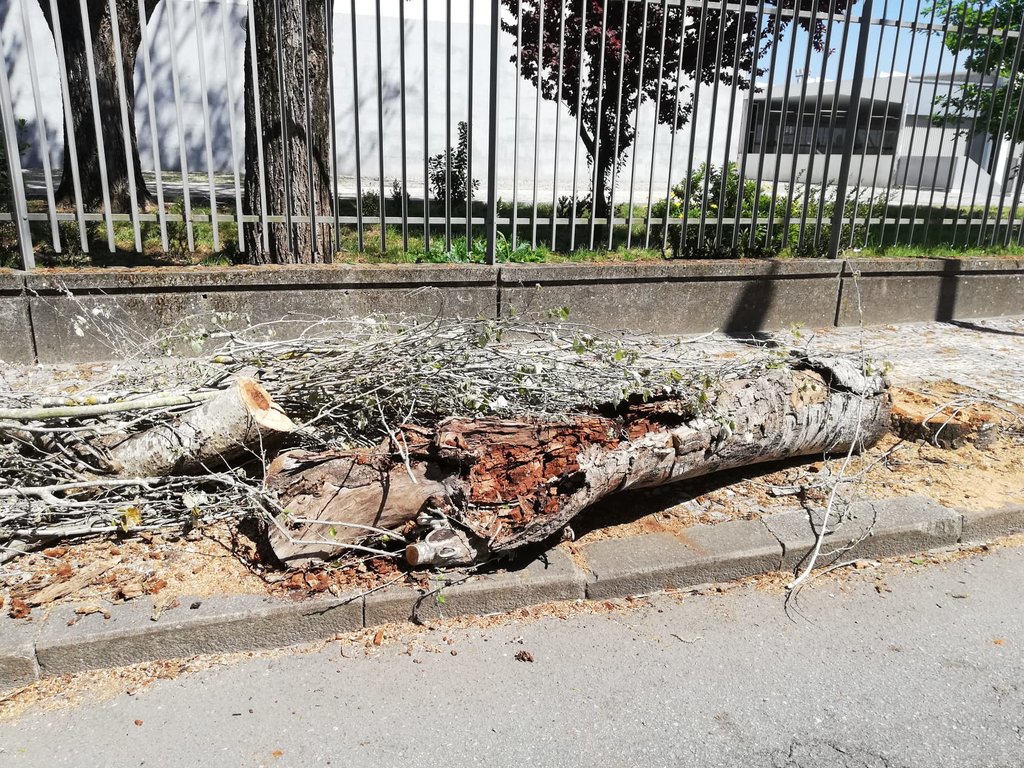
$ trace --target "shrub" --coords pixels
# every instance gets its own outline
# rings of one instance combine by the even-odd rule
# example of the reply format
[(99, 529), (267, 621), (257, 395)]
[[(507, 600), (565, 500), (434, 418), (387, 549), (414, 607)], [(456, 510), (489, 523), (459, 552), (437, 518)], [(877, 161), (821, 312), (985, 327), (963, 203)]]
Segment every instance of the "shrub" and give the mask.
[[(468, 196), (467, 182), (469, 175), (468, 125), (464, 120), (458, 123), (459, 138), (455, 148), (449, 148), (447, 152), (431, 156), (428, 161), (428, 173), (431, 190), (437, 199), (446, 199), (449, 190), (453, 204), (466, 201)], [(475, 194), (479, 187), (479, 180), (472, 179), (472, 190)]]
[[(751, 218), (756, 210), (759, 221), (766, 223), (770, 212), (776, 217), (784, 215), (788, 202), (784, 196), (777, 198), (773, 209), (771, 196), (758, 188), (754, 180), (744, 179), (741, 196), (738, 170), (735, 163), (728, 163), (724, 168), (703, 164), (692, 172), (688, 183), (682, 182), (674, 186), (669, 199), (659, 201), (651, 207), (652, 218), (663, 218), (667, 214), (670, 220), (680, 220), (679, 224), (668, 224), (668, 241), (673, 258), (686, 258), (776, 255), (788, 246), (791, 233), (783, 232), (781, 227), (773, 227), (771, 242), (767, 242), (766, 227), (759, 225), (751, 246), (750, 224), (724, 224), (718, 239), (718, 218), (733, 219), (736, 215), (738, 202), (740, 219)], [(699, 225), (703, 209), (706, 217), (704, 232), (701, 239)], [(685, 217), (687, 221), (686, 239), (684, 243), (681, 222)], [(732, 248), (734, 231), (737, 235), (737, 250)]]

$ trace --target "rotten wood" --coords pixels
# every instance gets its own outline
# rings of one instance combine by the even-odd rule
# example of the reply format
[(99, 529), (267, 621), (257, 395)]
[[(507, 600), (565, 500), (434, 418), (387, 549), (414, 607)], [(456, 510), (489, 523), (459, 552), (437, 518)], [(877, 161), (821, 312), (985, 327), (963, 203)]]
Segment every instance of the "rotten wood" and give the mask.
[[(798, 456), (840, 454), (872, 446), (888, 429), (891, 400), (883, 376), (862, 373), (858, 364), (843, 359), (805, 358), (792, 365), (769, 370), (757, 377), (721, 381), (700, 413), (693, 413), (687, 402), (667, 395), (610, 407), (607, 414), (578, 416), (559, 423), (455, 418), (440, 423), (434, 430), (405, 427), (401, 442), (375, 452), (286, 452), (270, 466), (267, 482), (286, 510), (269, 536), (276, 555), (285, 562), (296, 564), (342, 552), (347, 544), (367, 538), (366, 526), (406, 531), (445, 517), (467, 533), (479, 560), (547, 539), (561, 531), (573, 518), (612, 493), (666, 484), (723, 470)], [(412, 547), (410, 558), (420, 560), (423, 553)]]
[(45, 605), (79, 592), (83, 589), (95, 583), (97, 579), (120, 562), (120, 557), (108, 560), (93, 563), (84, 567), (65, 581), (52, 584), (37, 592), (25, 598), (26, 603), (31, 606)]

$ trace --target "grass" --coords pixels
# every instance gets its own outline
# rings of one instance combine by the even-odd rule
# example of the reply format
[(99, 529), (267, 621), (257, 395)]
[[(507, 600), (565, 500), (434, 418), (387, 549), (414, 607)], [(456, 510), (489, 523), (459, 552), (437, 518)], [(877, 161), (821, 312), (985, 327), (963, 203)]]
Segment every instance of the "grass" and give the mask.
[[(172, 265), (225, 266), (246, 261), (239, 249), (237, 223), (220, 220), (218, 248), (214, 245), (212, 223), (194, 221), (192, 248), (188, 240), (182, 204), (179, 200), (169, 205), (167, 219), (168, 250), (164, 250), (158, 222), (140, 222), (141, 253), (136, 250), (132, 223), (114, 222), (115, 253), (109, 254), (104, 222), (89, 222), (86, 227), (90, 253), (82, 252), (77, 221), (59, 223), (64, 251), (58, 254), (51, 245), (49, 222), (41, 221), (31, 223), (39, 266), (149, 266)], [(594, 248), (590, 248), (591, 228), (588, 218), (581, 218), (574, 227), (557, 223), (552, 244), (552, 210), (561, 218), (571, 215), (571, 203), (563, 199), (555, 208), (549, 203), (537, 204), (536, 223), (537, 248), (531, 246), (534, 216), (532, 203), (517, 203), (517, 239), (513, 246), (511, 224), (500, 225), (496, 258), (499, 263), (620, 263), (661, 261), (674, 255), (660, 251), (663, 229), (659, 223), (645, 228), (646, 205), (633, 206), (631, 230), (622, 224), (614, 226), (613, 249), (602, 249), (609, 239), (606, 225), (594, 226)], [(482, 226), (474, 225), (472, 241), (466, 238), (464, 225), (452, 224), (448, 247), (444, 226), (431, 225), (429, 247), (425, 241), (422, 225), (409, 225), (407, 248), (403, 242), (401, 226), (387, 225), (383, 250), (378, 220), (379, 204), (376, 195), (364, 196), (365, 204), (362, 249), (354, 226), (342, 225), (334, 262), (361, 264), (437, 264), (484, 263), (486, 250)], [(862, 229), (854, 233), (854, 241), (863, 244), (840, 254), (848, 258), (940, 258), (1003, 257), (1024, 258), (1024, 247), (1012, 243), (1008, 246), (976, 245), (984, 209), (964, 209), (958, 214), (977, 220), (977, 224), (955, 227), (938, 223), (944, 218), (952, 218), (956, 212), (944, 209), (923, 209), (915, 216), (936, 222), (897, 229), (893, 224), (883, 230), (875, 224), (865, 245)], [(794, 224), (787, 238), (778, 226), (772, 248), (734, 252), (727, 248), (692, 248), (682, 257), (772, 257), (821, 256), (828, 242), (828, 229), (823, 229), (817, 246), (797, 251)], [(13, 224), (0, 223), (0, 267), (17, 267), (19, 263)], [(408, 200), (409, 217), (423, 216), (423, 200)], [(401, 211), (401, 199), (386, 200), (386, 215), (393, 216)], [(339, 212), (343, 216), (355, 215), (355, 200), (343, 200)], [(898, 216), (896, 205), (875, 207), (874, 215)], [(499, 200), (498, 217), (511, 218), (513, 205)], [(629, 203), (616, 204), (616, 218), (629, 216)], [(465, 216), (464, 202), (452, 205), (452, 217)], [(431, 216), (443, 214), (443, 202), (431, 201)], [(193, 206), (194, 216), (210, 216), (209, 206)], [(487, 206), (475, 202), (473, 216), (484, 218)], [(679, 237), (679, 225), (669, 225), (669, 244)], [(722, 228), (723, 243), (732, 240), (731, 224)], [(43, 201), (32, 201), (34, 210), (45, 211)], [(986, 235), (991, 234), (995, 213), (991, 211)], [(716, 223), (709, 219), (708, 235), (714, 237)], [(585, 207), (577, 209), (577, 216), (590, 216)], [(748, 230), (741, 229), (740, 242), (746, 242)], [(229, 217), (234, 211), (221, 208), (220, 215)], [(1024, 209), (1014, 221), (1024, 221)], [(844, 231), (843, 242), (849, 242), (849, 232)], [(912, 236), (914, 243), (900, 242)], [(832, 216), (827, 209), (824, 222)]]

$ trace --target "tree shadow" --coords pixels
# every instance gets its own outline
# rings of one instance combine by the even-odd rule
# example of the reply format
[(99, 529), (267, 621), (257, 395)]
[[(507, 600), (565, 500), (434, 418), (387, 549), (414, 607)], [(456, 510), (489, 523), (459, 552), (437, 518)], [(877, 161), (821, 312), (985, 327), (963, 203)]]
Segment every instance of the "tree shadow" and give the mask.
[(939, 321), (950, 322), (955, 318), (959, 283), (959, 275), (962, 269), (961, 261), (957, 259), (945, 259), (943, 263), (942, 275), (940, 279), (939, 293), (936, 306), (935, 319)]
[(755, 334), (762, 333), (768, 315), (772, 308), (775, 295), (775, 277), (779, 270), (779, 262), (771, 261), (768, 273), (754, 280), (746, 280), (738, 297), (731, 308), (728, 320), (722, 330), (727, 336), (751, 338)]

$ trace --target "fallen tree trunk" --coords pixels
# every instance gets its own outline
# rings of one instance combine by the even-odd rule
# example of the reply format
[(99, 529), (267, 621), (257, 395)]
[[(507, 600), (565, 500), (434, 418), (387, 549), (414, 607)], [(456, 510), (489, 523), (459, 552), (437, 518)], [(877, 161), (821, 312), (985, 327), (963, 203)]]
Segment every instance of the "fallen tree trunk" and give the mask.
[(295, 429), (295, 425), (273, 401), (269, 394), (253, 379), (239, 378), (232, 385), (168, 424), (163, 424), (131, 436), (109, 449), (108, 457), (116, 473), (124, 477), (150, 477), (192, 474), (220, 466), (249, 452), (261, 455), (263, 448), (276, 445), (281, 437)]
[(410, 545), (406, 558), (417, 564), (465, 564), (547, 539), (596, 502), (615, 492), (661, 485), (737, 467), (800, 456), (844, 453), (870, 447), (887, 431), (891, 402), (883, 376), (862, 373), (859, 364), (845, 359), (803, 359), (788, 366), (765, 371), (762, 376), (721, 381), (697, 413), (688, 400), (667, 395), (619, 404), (604, 414), (579, 416), (559, 423), (454, 418), (432, 429), (405, 427), (389, 448), (374, 452), (285, 452), (270, 465), (267, 481), (285, 509), (269, 537), (278, 558), (293, 565), (338, 554), (351, 544), (367, 538), (369, 528), (406, 534), (452, 521), (458, 534), (439, 547)]

